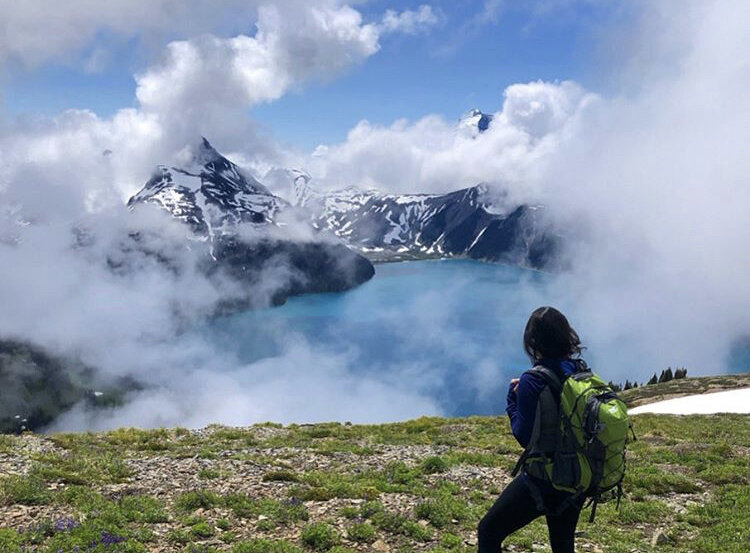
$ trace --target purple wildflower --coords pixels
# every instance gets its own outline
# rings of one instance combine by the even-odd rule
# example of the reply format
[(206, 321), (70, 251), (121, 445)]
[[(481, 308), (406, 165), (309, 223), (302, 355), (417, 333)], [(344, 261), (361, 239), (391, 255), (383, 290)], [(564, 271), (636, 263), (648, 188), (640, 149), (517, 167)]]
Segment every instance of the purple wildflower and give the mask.
[(68, 531), (81, 525), (72, 518), (66, 517), (58, 520), (54, 523), (54, 530), (57, 532), (61, 532)]
[(109, 532), (105, 530), (101, 532), (99, 539), (92, 541), (88, 546), (87, 550), (91, 550), (96, 549), (98, 545), (103, 545), (107, 547), (123, 542), (126, 539), (114, 534)]
[(102, 531), (100, 538), (99, 543), (105, 545), (113, 545), (125, 541), (125, 539), (121, 537), (106, 531)]

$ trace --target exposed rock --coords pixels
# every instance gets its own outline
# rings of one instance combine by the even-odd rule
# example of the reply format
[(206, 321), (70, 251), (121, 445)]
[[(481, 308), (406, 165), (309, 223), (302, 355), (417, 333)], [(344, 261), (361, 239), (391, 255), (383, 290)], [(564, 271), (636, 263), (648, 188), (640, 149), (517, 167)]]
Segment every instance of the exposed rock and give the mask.
[(663, 529), (657, 529), (654, 533), (651, 539), (651, 544), (653, 547), (661, 545), (671, 544), (672, 540)]

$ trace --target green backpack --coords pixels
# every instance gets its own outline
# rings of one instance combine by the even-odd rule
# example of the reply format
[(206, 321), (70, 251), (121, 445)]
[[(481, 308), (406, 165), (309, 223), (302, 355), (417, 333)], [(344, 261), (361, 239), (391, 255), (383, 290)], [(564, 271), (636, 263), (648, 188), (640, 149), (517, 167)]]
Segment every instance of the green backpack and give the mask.
[[(622, 491), (622, 483), (625, 472), (625, 452), (630, 436), (635, 437), (624, 403), (606, 382), (586, 367), (586, 363), (578, 359), (579, 370), (561, 381), (555, 372), (540, 365), (530, 369), (543, 377), (547, 384), (540, 393), (531, 439), (513, 471), (514, 477), (523, 466), (529, 475), (550, 482), (554, 488), (572, 494), (556, 511), (561, 511), (582, 496), (590, 498), (593, 505), (589, 521), (593, 522), (597, 505), (605, 492), (616, 489), (618, 509)], [(531, 488), (540, 509), (546, 512), (539, 492), (531, 481)], [(555, 397), (559, 397), (559, 407)]]

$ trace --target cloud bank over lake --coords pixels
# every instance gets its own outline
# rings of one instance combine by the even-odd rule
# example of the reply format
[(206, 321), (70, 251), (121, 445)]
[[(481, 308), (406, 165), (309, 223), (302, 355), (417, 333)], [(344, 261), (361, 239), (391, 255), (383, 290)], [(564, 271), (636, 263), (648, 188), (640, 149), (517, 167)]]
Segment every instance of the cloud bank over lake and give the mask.
[[(503, 203), (545, 203), (565, 237), (570, 270), (557, 276), (558, 306), (568, 313), (604, 372), (613, 379), (642, 379), (667, 365), (688, 367), (692, 374), (722, 371), (732, 341), (750, 334), (750, 252), (748, 245), (750, 109), (750, 38), (745, 28), (750, 12), (746, 1), (642, 2), (636, 22), (603, 39), (603, 51), (615, 51), (602, 78), (611, 84), (606, 93), (588, 90), (573, 81), (513, 83), (494, 106), (481, 106), (495, 116), (487, 131), (478, 136), (463, 132), (450, 117), (435, 115), (383, 125), (360, 121), (343, 141), (305, 152), (280, 144), (261, 131), (248, 109), (347, 74), (379, 55), (382, 40), (392, 34), (415, 34), (450, 24), (439, 9), (428, 6), (366, 18), (359, 4), (320, 0), (221, 4), (257, 27), (240, 33), (205, 2), (192, 2), (193, 11), (169, 1), (149, 3), (149, 17), (142, 16), (143, 3), (71, 3), (64, 18), (38, 20), (32, 1), (10, 10), (0, 47), (0, 61), (32, 67), (81, 54), (99, 30), (139, 39), (151, 62), (136, 74), (133, 103), (106, 117), (81, 108), (50, 116), (0, 120), (0, 334), (40, 343), (55, 351), (75, 355), (113, 375), (132, 374), (156, 385), (100, 424), (199, 425), (214, 421), (238, 424), (259, 420), (398, 419), (441, 410), (428, 391), (417, 387), (407, 369), (401, 382), (353, 375), (348, 357), (291, 337), (288, 350), (247, 370), (240, 361), (184, 331), (232, 289), (213, 286), (191, 267), (191, 255), (175, 252), (183, 269), (178, 275), (146, 260), (132, 276), (113, 275), (103, 260), (121, 235), (139, 223), (149, 226), (164, 243), (184, 231), (167, 217), (153, 214), (144, 222), (125, 212), (124, 201), (142, 186), (157, 164), (179, 159), (186, 144), (203, 134), (258, 177), (274, 167), (305, 167), (321, 189), (355, 185), (399, 192), (443, 192), (486, 181), (504, 191)], [(95, 230), (97, 246), (85, 253), (73, 247), (71, 227), (84, 225)], [(64, 428), (79, 428), (92, 423), (78, 412), (64, 422)], [(81, 56), (93, 71), (106, 51)], [(425, 318), (442, 309), (428, 303)], [(162, 38), (146, 45), (147, 34)]]

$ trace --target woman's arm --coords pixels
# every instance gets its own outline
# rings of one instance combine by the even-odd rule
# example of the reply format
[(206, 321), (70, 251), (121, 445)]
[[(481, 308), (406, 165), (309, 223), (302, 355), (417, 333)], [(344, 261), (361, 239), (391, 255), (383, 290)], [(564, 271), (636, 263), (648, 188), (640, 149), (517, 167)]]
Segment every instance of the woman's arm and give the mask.
[(516, 388), (512, 382), (508, 390), (506, 411), (509, 417), (513, 434), (521, 446), (525, 448), (529, 442), (533, 428), (538, 398), (546, 383), (535, 375), (525, 372), (521, 377)]

